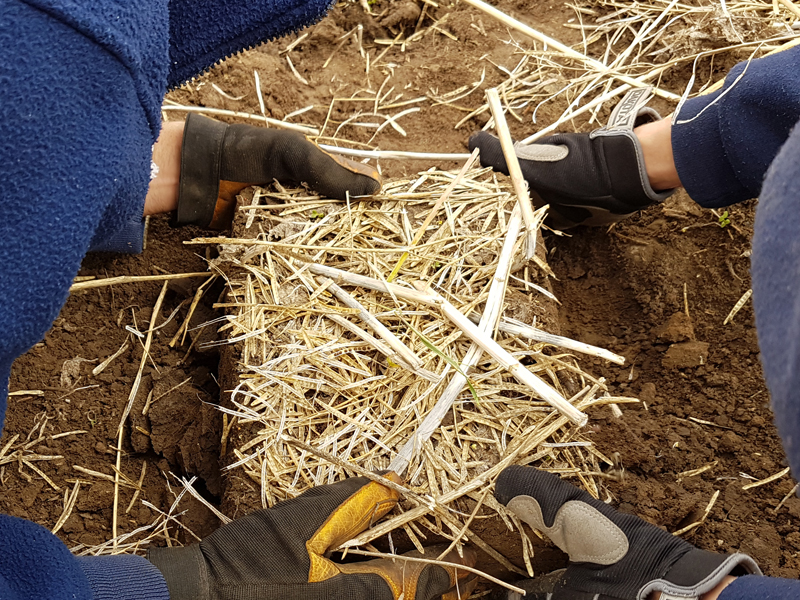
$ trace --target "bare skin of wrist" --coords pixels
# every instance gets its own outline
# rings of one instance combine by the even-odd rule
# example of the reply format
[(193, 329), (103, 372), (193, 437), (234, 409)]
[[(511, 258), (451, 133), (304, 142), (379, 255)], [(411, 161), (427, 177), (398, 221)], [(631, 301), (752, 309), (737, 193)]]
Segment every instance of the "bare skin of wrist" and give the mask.
[[(736, 577), (730, 576), (726, 576), (724, 580), (713, 590), (701, 596), (699, 600), (716, 600), (725, 588), (736, 579)], [(661, 592), (655, 592), (649, 596), (648, 600), (659, 600), (661, 596)]]
[(153, 162), (158, 168), (158, 174), (150, 183), (144, 206), (144, 216), (174, 211), (177, 207), (180, 171), (181, 150), (184, 126), (184, 122), (168, 122), (163, 124), (159, 137), (153, 148)]
[(675, 165), (671, 141), (671, 120), (668, 118), (636, 127), (633, 131), (640, 141), (645, 161), (645, 166), (650, 183), (654, 190), (665, 190), (682, 186)]

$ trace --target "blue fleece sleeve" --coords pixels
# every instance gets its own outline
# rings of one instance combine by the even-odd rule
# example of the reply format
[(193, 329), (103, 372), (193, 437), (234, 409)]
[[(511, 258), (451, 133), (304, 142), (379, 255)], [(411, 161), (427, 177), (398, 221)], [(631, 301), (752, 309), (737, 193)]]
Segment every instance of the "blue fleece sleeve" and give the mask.
[(159, 570), (143, 557), (131, 555), (116, 555), (114, 556), (84, 557), (78, 558), (78, 564), (89, 582), (93, 595), (93, 600), (169, 600), (169, 592), (165, 581)]
[[(121, 78), (132, 90), (127, 96), (136, 98), (133, 105), (121, 104), (119, 118), (124, 120), (130, 118), (130, 107), (138, 105), (138, 112), (144, 111), (153, 142), (161, 127), (160, 108), (166, 88), (169, 32), (167, 0), (25, 0), (25, 3), (36, 9), (42, 17), (47, 16), (70, 29), (72, 36), (81, 35), (94, 44), (95, 52), (100, 51), (110, 54), (124, 73)], [(108, 197), (103, 214), (98, 221), (90, 246), (90, 251), (107, 251), (129, 253), (142, 252), (144, 225), (142, 215), (145, 196), (137, 180), (149, 175), (149, 160), (141, 164), (137, 161), (124, 163), (121, 171), (107, 174), (118, 176), (117, 193)], [(128, 140), (108, 137), (100, 147), (93, 149), (96, 154), (117, 152), (120, 157), (127, 153), (123, 146)], [(97, 99), (105, 99), (112, 108), (120, 99), (113, 91)], [(86, 118), (91, 116), (80, 113), (73, 115), (64, 110), (61, 120)], [(41, 71), (47, 71), (47, 60), (41, 65), (34, 65)], [(53, 40), (58, 45), (67, 39), (60, 35)], [(60, 87), (68, 88), (68, 82), (62, 80)], [(98, 128), (108, 125), (100, 122), (98, 113)], [(84, 62), (78, 56), (78, 64)], [(126, 182), (125, 177), (134, 179)]]
[(738, 578), (723, 590), (718, 600), (795, 600), (800, 597), (800, 581), (779, 578), (775, 578), (752, 575)]
[(332, 5), (335, 0), (250, 0), (246, 2), (231, 2), (227, 0), (207, 0), (200, 2), (193, 0), (169, 0), (170, 33), (170, 71), (168, 81), (169, 87), (175, 87), (200, 74), (225, 58), (242, 50), (291, 32), (318, 21)]
[[(145, 229), (145, 221), (142, 216), (132, 215), (126, 222), (119, 224), (116, 230), (107, 232), (100, 228), (90, 243), (89, 252), (106, 252), (136, 254), (143, 252)], [(114, 221), (108, 218), (105, 222)]]
[(800, 45), (777, 54), (737, 65), (729, 72), (722, 89), (714, 93), (694, 98), (686, 102), (677, 117), (672, 130), (672, 142), (676, 166), (682, 183), (691, 197), (702, 206), (711, 208), (730, 205), (759, 195), (766, 171), (794, 125), (800, 118)]
[(169, 592), (165, 581), (159, 570), (143, 557), (128, 555), (75, 558), (58, 538), (42, 527), (31, 522), (0, 514), (0, 597), (4, 600), (150, 600), (169, 600)]
[(80, 568), (78, 562), (60, 540), (47, 530), (31, 522), (0, 514), (0, 597), (4, 600), (40, 600), (46, 598), (50, 600), (93, 600), (91, 589), (88, 580)]
[(799, 123), (771, 166), (767, 175), (757, 210), (754, 230), (751, 272), (756, 323), (763, 369), (779, 434), (795, 477), (800, 476), (800, 234), (800, 127)]
[[(0, 47), (5, 51), (0, 72), (0, 176), (10, 191), (0, 208), (0, 332), (0, 426), (4, 417), (10, 368), (14, 359), (42, 338), (65, 301), (70, 284), (92, 239), (98, 239), (99, 224), (103, 219), (105, 231), (115, 231), (140, 209), (149, 183), (151, 149), (157, 132), (142, 103), (143, 96), (130, 67), (111, 46), (98, 43), (114, 39), (113, 29), (92, 36), (83, 28), (92, 18), (57, 12), (85, 7), (93, 3), (62, 0), (51, 6), (37, 6), (18, 0), (0, 1)], [(0, 515), (0, 597), (4, 600), (93, 600), (93, 589), (104, 576), (111, 582), (119, 575), (111, 568), (94, 570), (93, 581), (58, 538), (34, 523)], [(149, 35), (162, 39), (166, 66), (167, 13), (164, 5), (161, 33), (151, 22), (157, 6), (145, 0), (125, 0), (128, 6), (135, 4), (148, 15), (138, 32), (130, 32), (137, 44)], [(92, 19), (107, 10), (110, 24), (118, 25), (115, 2), (97, 0)], [(135, 28), (136, 22), (127, 21), (124, 28)]]
[[(3, 181), (13, 182), (14, 200), (0, 204), (0, 266), (0, 371), (42, 338), (63, 305), (71, 283), (91, 243), (109, 239), (141, 214), (149, 182), (152, 148), (156, 135), (129, 67), (114, 54), (65, 19), (55, 18), (52, 13), (16, 0), (0, 3), (0, 47), (12, 51), (0, 70), (0, 89), (4, 90), (0, 110), (0, 173)], [(149, 18), (142, 24), (138, 36), (154, 35), (163, 41), (166, 62), (167, 15), (164, 7), (162, 32), (155, 31)]]

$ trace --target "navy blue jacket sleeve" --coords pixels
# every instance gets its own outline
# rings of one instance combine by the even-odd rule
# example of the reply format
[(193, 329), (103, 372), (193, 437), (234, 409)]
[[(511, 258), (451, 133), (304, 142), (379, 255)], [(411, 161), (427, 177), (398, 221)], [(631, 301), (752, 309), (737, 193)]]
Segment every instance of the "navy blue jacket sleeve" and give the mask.
[[(675, 160), (679, 175), (690, 196), (702, 206), (717, 208), (760, 195), (753, 240), (752, 275), (753, 297), (761, 358), (777, 427), (795, 478), (800, 477), (800, 235), (800, 46), (772, 56), (738, 65), (730, 72), (721, 91), (688, 101), (674, 123), (672, 137)], [(738, 579), (721, 593), (720, 600), (786, 600), (800, 598), (800, 581), (750, 576)]]
[(796, 600), (800, 595), (800, 581), (787, 579), (756, 576), (747, 576), (739, 578), (723, 590), (718, 600)]
[[(0, 209), (0, 308), (0, 375), (6, 384), (11, 362), (43, 337), (66, 299), (70, 285), (92, 240), (98, 240), (120, 229), (141, 213), (148, 185), (152, 147), (160, 128), (158, 105), (149, 106), (157, 96), (148, 92), (154, 87), (137, 81), (145, 76), (132, 68), (154, 63), (161, 54), (160, 95), (166, 90), (167, 34), (167, 13), (164, 5), (160, 24), (155, 0), (97, 0), (105, 9), (95, 8), (112, 25), (103, 29), (96, 14), (59, 14), (48, 3), (13, 0), (0, 3), (0, 46), (6, 54), (0, 69), (0, 175), (10, 191)], [(122, 47), (126, 35), (137, 39), (154, 37), (144, 56)], [(137, 21), (129, 14), (132, 6), (149, 17)], [(62, 12), (75, 6), (68, 0), (57, 0)], [(2, 393), (0, 409), (4, 409), (6, 397)], [(116, 11), (116, 4), (125, 5), (125, 10)]]
[(763, 369), (779, 434), (795, 477), (800, 475), (800, 209), (800, 123), (794, 130), (768, 172), (757, 210), (753, 241), (753, 251), (751, 272), (756, 323)]
[[(163, 578), (157, 568), (142, 557), (130, 555), (80, 558), (76, 559), (62, 543), (46, 529), (28, 521), (7, 516), (0, 515), (0, 560), (0, 597), (4, 600), (170, 600)], [(4, 543), (9, 540), (18, 542), (13, 544)]]
[(694, 98), (685, 103), (673, 124), (672, 141), (676, 166), (682, 183), (690, 196), (702, 206), (710, 208), (730, 205), (759, 195), (767, 169), (786, 140), (791, 129), (800, 118), (800, 45), (780, 53), (737, 65), (729, 72), (722, 89), (714, 93)]
[(47, 530), (30, 522), (0, 514), (0, 598), (7, 600), (29, 600), (46, 598), (56, 600), (76, 599), (87, 600), (92, 598), (89, 581), (78, 566), (78, 562), (63, 544)]
[(170, 28), (170, 69), (168, 83), (169, 87), (175, 87), (203, 72), (224, 58), (264, 41), (270, 40), (318, 21), (336, 0), (249, 0), (245, 2), (231, 2), (227, 0), (169, 0)]
[[(0, 3), (0, 46), (4, 53), (0, 74), (3, 97), (0, 106), (0, 173), (14, 196), (7, 195), (2, 205), (0, 223), (0, 332), (0, 424), (5, 412), (8, 378), (12, 361), (43, 337), (67, 297), (69, 287), (92, 240), (107, 238), (141, 213), (148, 184), (152, 145), (160, 129), (158, 103), (165, 90), (167, 45), (167, 9), (150, 0), (129, 0), (76, 3), (68, 0), (47, 3), (12, 0)], [(120, 594), (115, 582), (129, 574), (141, 583), (139, 599), (168, 600), (168, 590), (161, 574), (141, 557), (77, 560), (57, 537), (37, 524), (7, 516), (0, 516), (0, 597), (4, 600), (106, 600), (134, 597)], [(152, 72), (161, 61), (160, 85), (144, 82), (144, 69)], [(128, 38), (137, 40), (133, 46), (125, 46)], [(151, 36), (149, 46), (138, 48)]]
[[(0, 428), (5, 414), (11, 363), (44, 336), (67, 298), (69, 287), (87, 250), (123, 246), (135, 250), (150, 173), (152, 148), (161, 127), (160, 108), (168, 83), (174, 86), (237, 50), (319, 18), (330, 0), (255, 0), (244, 2), (217, 0), (5, 0), (0, 3), (0, 91), (0, 178), (7, 185), (0, 212)], [(58, 538), (34, 523), (0, 515), (0, 597), (4, 600), (168, 600), (167, 586), (157, 569), (141, 557), (74, 558)]]

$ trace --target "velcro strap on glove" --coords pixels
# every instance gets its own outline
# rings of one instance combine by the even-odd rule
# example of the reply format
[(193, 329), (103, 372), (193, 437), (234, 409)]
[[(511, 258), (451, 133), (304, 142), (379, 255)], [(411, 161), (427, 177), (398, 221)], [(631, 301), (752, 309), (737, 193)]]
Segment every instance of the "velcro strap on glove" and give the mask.
[(650, 122), (661, 120), (660, 113), (646, 106), (652, 96), (652, 88), (634, 88), (628, 92), (613, 110), (606, 127), (600, 129), (595, 132), (621, 130), (632, 130), (638, 126)]

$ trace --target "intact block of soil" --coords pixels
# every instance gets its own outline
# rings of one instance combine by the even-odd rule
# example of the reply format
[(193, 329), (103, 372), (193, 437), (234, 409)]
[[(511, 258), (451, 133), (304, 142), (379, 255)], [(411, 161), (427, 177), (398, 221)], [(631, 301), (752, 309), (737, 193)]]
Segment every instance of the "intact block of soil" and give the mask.
[(658, 339), (674, 343), (681, 342), (694, 339), (695, 335), (693, 326), (689, 317), (683, 312), (679, 312), (672, 315), (662, 327), (658, 328), (656, 332)]
[(21, 495), (23, 502), (23, 506), (26, 508), (31, 508), (38, 497), (45, 483), (41, 482), (36, 482), (29, 485), (24, 489)]
[(153, 401), (149, 413), (151, 432), (150, 440), (154, 450), (164, 456), (170, 463), (179, 465), (185, 472), (196, 475), (204, 479), (209, 490), (215, 494), (219, 493), (219, 466), (220, 412), (213, 407), (210, 397), (201, 389), (194, 386), (190, 383), (177, 387), (187, 374), (177, 369), (169, 372), (154, 385), (153, 393), (157, 400)]
[[(239, 301), (226, 303), (231, 326), (224, 331), (231, 338), (220, 367), (221, 390), (235, 390), (231, 402), (223, 396), (222, 405), (248, 417), (236, 419), (226, 432), (222, 466), (237, 464), (236, 469), (227, 469), (220, 510), (232, 516), (293, 496), (310, 485), (340, 479), (327, 458), (318, 459), (312, 449), (302, 456), (295, 446), (276, 437), (281, 430), (314, 446), (330, 448), (329, 440), (337, 440), (333, 452), (359, 465), (369, 459), (378, 468), (384, 468), (418, 425), (408, 422), (405, 410), (413, 404), (413, 421), (422, 421), (438, 400), (422, 370), (398, 365), (371, 342), (336, 320), (319, 318), (341, 302), (338, 295), (327, 296), (324, 280), (311, 278), (303, 286), (289, 267), (299, 254), (282, 249), (271, 255), (235, 241), (224, 246), (216, 263), (227, 275), (233, 300), (243, 289), (249, 305), (274, 305), (251, 327)], [(299, 249), (329, 245), (339, 239), (354, 241), (346, 263), (332, 255), (318, 260), (345, 271), (337, 283), (413, 350), (425, 371), (438, 372), (445, 365), (433, 350), (439, 344), (461, 360), (473, 345), (437, 308), (398, 298), (398, 306), (409, 306), (415, 325), (394, 317), (392, 297), (382, 292), (348, 283), (347, 275), (385, 275), (372, 267), (367, 247), (355, 246), (373, 237), (392, 241), (381, 255), (382, 265), (396, 264), (403, 254), (404, 213), (412, 231), (422, 226), (426, 215), (418, 202), (400, 205), (384, 196), (353, 210), (345, 205), (326, 204), (327, 215), (320, 220), (321, 210), (304, 209), (281, 221), (266, 211), (251, 222), (246, 211), (239, 211), (233, 225), (234, 241), (259, 233), (269, 239), (279, 237)], [(507, 439), (525, 440), (530, 420), (540, 419), (547, 412), (531, 413), (527, 390), (487, 356), (469, 368), (477, 380), (477, 394), (491, 394), (494, 412), (485, 417), (479, 402), (468, 401), (470, 390), (446, 412), (451, 426), (434, 430), (429, 447), (452, 466), (448, 473), (466, 472), (469, 478), (485, 473), (503, 458), (494, 431), (508, 432)], [(497, 199), (481, 199), (455, 224), (453, 248), (443, 246), (427, 258), (412, 257), (404, 264), (401, 282), (415, 282), (421, 273), (454, 298), (463, 314), (486, 311), (486, 291), (497, 270), (506, 227), (498, 218)], [(536, 261), (525, 261), (523, 252), (516, 253), (510, 269), (518, 269), (505, 292), (502, 315), (553, 334), (560, 333), (558, 309), (552, 294), (544, 239), (538, 238)], [(536, 341), (499, 332), (496, 341), (520, 355), (522, 366), (534, 369), (546, 364), (560, 393), (570, 398), (584, 387), (576, 369), (564, 362), (562, 349), (547, 347)], [(413, 457), (414, 485), (433, 494), (465, 484), (468, 479), (440, 481), (427, 454)], [(414, 184), (416, 192), (440, 198), (439, 181), (426, 178), (385, 183), (394, 192)], [(482, 537), (493, 548), (508, 541), (506, 525), (498, 518), (484, 520)], [(167, 452), (167, 445), (156, 439), (161, 432), (152, 414), (152, 444), (157, 451)], [(261, 271), (270, 259), (274, 267), (262, 287), (250, 274)], [(348, 309), (340, 313), (354, 326), (375, 332)], [(459, 498), (459, 515), (469, 514), (476, 499)], [(470, 440), (449, 438), (449, 431), (464, 432), (469, 421)], [(173, 429), (182, 417), (179, 413), (158, 422)], [(395, 548), (410, 547), (398, 537), (406, 533), (397, 531)], [(154, 410), (168, 406), (166, 397), (154, 403)], [(512, 211), (514, 201), (503, 200), (506, 214)], [(294, 190), (295, 198), (306, 198), (306, 191)], [(354, 419), (364, 419), (353, 435)], [(439, 225), (448, 228), (444, 210)], [(380, 444), (372, 451), (363, 442)], [(345, 437), (351, 446), (339, 448)]]
[(720, 437), (719, 446), (720, 451), (734, 453), (740, 451), (743, 446), (742, 438), (732, 431), (727, 431)]
[(392, 11), (380, 21), (380, 25), (384, 27), (394, 27), (398, 25), (413, 25), (419, 18), (421, 11), (420, 6), (414, 2), (404, 2), (395, 4)]
[(89, 489), (79, 494), (77, 502), (77, 509), (82, 512), (91, 512), (100, 510), (111, 507), (113, 503), (114, 491), (114, 484), (107, 481), (102, 481), (92, 485)]
[(82, 518), (78, 515), (73, 513), (65, 522), (63, 526), (64, 531), (71, 533), (80, 533), (84, 531), (85, 527)]
[(670, 369), (677, 368), (690, 368), (699, 366), (707, 363), (709, 344), (706, 342), (689, 341), (680, 343), (672, 344), (662, 360), (662, 365), (666, 368)]

